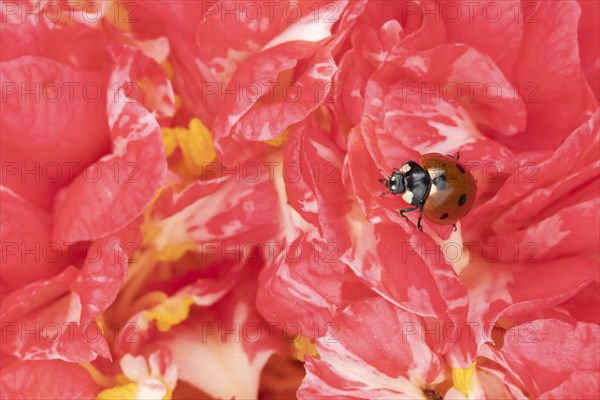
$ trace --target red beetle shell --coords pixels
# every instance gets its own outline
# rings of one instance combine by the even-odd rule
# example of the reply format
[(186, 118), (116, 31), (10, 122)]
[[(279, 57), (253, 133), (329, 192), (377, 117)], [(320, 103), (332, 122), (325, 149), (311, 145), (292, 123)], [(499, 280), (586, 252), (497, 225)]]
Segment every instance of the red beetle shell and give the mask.
[(423, 208), (423, 213), (427, 219), (437, 224), (444, 225), (452, 225), (465, 216), (471, 209), (475, 200), (477, 192), (477, 188), (476, 181), (470, 172), (455, 158), (437, 153), (430, 153), (420, 156), (421, 166), (427, 170), (431, 176), (432, 180), (442, 175), (445, 177), (445, 186), (442, 182), (437, 185), (432, 183), (429, 194), (425, 201)]

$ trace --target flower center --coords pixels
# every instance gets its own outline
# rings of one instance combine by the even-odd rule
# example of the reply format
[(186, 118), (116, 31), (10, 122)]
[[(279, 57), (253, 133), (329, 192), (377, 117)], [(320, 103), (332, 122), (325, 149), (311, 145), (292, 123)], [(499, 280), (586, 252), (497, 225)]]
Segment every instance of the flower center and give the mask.
[(294, 342), (294, 357), (300, 361), (305, 362), (305, 356), (307, 355), (313, 358), (320, 358), (316, 348), (315, 344), (308, 338), (304, 336), (298, 336)]
[(212, 162), (216, 159), (216, 154), (212, 140), (212, 134), (204, 124), (197, 118), (192, 118), (189, 123), (188, 128), (180, 127), (170, 128), (166, 127), (162, 129), (163, 139), (166, 154), (169, 159), (170, 166), (181, 176), (188, 181), (201, 177), (207, 164)]
[(455, 389), (460, 392), (465, 398), (469, 398), (469, 392), (473, 390), (473, 376), (476, 366), (476, 362), (474, 362), (470, 367), (465, 369), (461, 368), (452, 368), (452, 378)]

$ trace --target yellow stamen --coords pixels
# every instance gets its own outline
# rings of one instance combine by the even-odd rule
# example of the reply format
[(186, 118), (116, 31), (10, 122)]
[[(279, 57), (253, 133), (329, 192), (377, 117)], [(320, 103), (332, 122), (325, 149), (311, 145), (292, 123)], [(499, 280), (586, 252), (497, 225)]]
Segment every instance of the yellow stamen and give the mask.
[(163, 142), (165, 150), (166, 156), (169, 157), (173, 155), (178, 146), (177, 136), (174, 130), (179, 128), (170, 129), (172, 128), (163, 128), (162, 131)]
[(170, 157), (175, 154), (175, 150), (179, 149), (181, 154), (184, 171), (193, 178), (199, 176), (202, 172), (205, 165), (214, 161), (216, 157), (216, 154), (212, 140), (212, 134), (204, 124), (198, 118), (194, 118), (190, 121), (187, 129), (183, 127), (167, 128), (163, 128), (163, 141), (167, 156)]
[(134, 383), (130, 383), (120, 386), (119, 386), (104, 390), (97, 395), (96, 400), (123, 400), (125, 399), (132, 400), (137, 398), (138, 384)]
[(87, 370), (90, 375), (95, 382), (101, 387), (113, 387), (118, 384), (115, 377), (105, 375), (101, 372), (94, 366), (90, 363), (81, 363), (80, 365)]
[(158, 261), (178, 261), (187, 251), (194, 251), (198, 246), (194, 243), (188, 242), (178, 243), (175, 241), (172, 243), (161, 243), (160, 246), (153, 241), (161, 232), (161, 226), (153, 225), (150, 223), (142, 226), (142, 231), (144, 239), (144, 244), (154, 248), (156, 257)]
[(284, 144), (287, 140), (289, 136), (290, 131), (289, 128), (285, 130), (281, 133), (281, 134), (274, 138), (270, 140), (265, 141), (265, 143), (274, 147), (279, 147)]
[(145, 294), (135, 301), (131, 308), (131, 313), (134, 314), (143, 310), (146, 310), (156, 306), (161, 303), (167, 300), (168, 296), (164, 292), (158, 291), (154, 291)]
[(315, 344), (308, 338), (304, 336), (298, 336), (295, 341), (294, 344), (295, 349), (294, 356), (297, 359), (304, 362), (305, 360), (305, 356), (307, 355), (313, 358), (319, 358), (319, 356)]
[(157, 256), (159, 260), (164, 261), (176, 261), (180, 259), (186, 252), (190, 251), (194, 251), (197, 247), (197, 245), (193, 243), (184, 243), (174, 246), (168, 246), (158, 252)]
[(173, 68), (171, 64), (168, 60), (164, 60), (160, 65), (166, 73), (169, 80), (172, 80), (173, 78)]
[(176, 325), (188, 318), (191, 305), (194, 303), (192, 295), (184, 297), (172, 297), (150, 310), (144, 313), (144, 317), (150, 322), (156, 320), (157, 329), (162, 332), (166, 332), (170, 330), (172, 326)]
[(104, 330), (104, 326), (102, 322), (98, 321), (96, 321), (97, 326), (99, 327), (100, 331), (102, 334), (103, 335), (105, 334)]
[(189, 123), (188, 134), (180, 134), (178, 138), (179, 146), (181, 149), (187, 166), (191, 169), (197, 166), (202, 166), (203, 163), (211, 162), (215, 159), (216, 155), (212, 141), (212, 134), (204, 124), (197, 118), (193, 118)]
[(175, 99), (174, 97), (175, 103), (175, 113), (177, 113), (181, 108), (183, 100), (182, 99), (180, 95), (175, 94)]
[(173, 389), (162, 379), (159, 378), (159, 379), (165, 386), (167, 390), (167, 393), (164, 395), (162, 400), (172, 400)]
[(129, 263), (127, 278), (115, 303), (115, 305), (118, 315), (123, 316), (131, 316), (130, 308), (133, 301), (139, 294), (141, 289), (153, 271), (157, 262), (155, 253), (151, 249), (140, 252), (137, 256), (137, 263)]
[[(327, 131), (331, 130), (331, 119), (327, 110), (324, 106), (321, 106), (313, 112), (315, 119), (320, 127)], [(332, 85), (332, 89), (333, 91), (333, 87)]]
[(476, 360), (470, 367), (465, 369), (461, 368), (452, 368), (452, 377), (454, 388), (462, 394), (465, 398), (469, 398), (469, 393), (473, 388), (473, 384), (472, 380), (476, 365)]

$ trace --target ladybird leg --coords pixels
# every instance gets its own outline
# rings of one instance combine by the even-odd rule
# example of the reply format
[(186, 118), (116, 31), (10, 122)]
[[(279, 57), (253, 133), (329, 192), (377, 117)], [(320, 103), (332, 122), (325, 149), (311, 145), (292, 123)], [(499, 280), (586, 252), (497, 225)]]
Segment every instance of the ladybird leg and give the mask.
[(406, 220), (408, 220), (408, 219), (404, 214), (404, 213), (414, 211), (420, 209), (417, 207), (413, 208), (407, 208), (399, 210), (400, 216)]
[(453, 224), (454, 230), (455, 233), (457, 230), (457, 225), (455, 224)]
[(423, 229), (421, 223), (421, 221), (423, 214), (422, 208), (420, 211), (420, 214), (418, 218), (417, 225), (417, 229), (420, 231), (424, 230)]
[(420, 231), (424, 230), (423, 229), (421, 223), (421, 222), (423, 215), (423, 208), (425, 204), (424, 200), (420, 202), (419, 206), (417, 206), (420, 212), (417, 222), (417, 229)]

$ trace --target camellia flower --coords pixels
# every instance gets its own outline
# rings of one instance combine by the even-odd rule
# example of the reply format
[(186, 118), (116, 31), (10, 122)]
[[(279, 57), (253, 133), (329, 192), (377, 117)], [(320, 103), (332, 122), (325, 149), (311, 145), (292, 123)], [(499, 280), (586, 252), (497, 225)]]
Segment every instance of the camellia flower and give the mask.
[[(480, 399), (485, 398), (596, 398), (600, 395), (599, 144), (600, 9), (595, 1), (416, 1), (220, 1), (3, 2), (0, 6), (2, 133), (0, 316), (1, 324), (0, 397), (101, 399), (282, 398)], [(423, 218), (423, 231), (417, 229), (418, 210), (402, 219), (403, 198), (384, 193), (380, 179), (427, 153), (451, 154), (473, 175), (478, 190), (471, 211), (452, 228)]]
[[(156, 115), (167, 116), (174, 108), (171, 86), (158, 63), (140, 51), (113, 40), (99, 28), (48, 23), (39, 15), (3, 24), (1, 73), (3, 84), (2, 144), (3, 159), (2, 206), (2, 341), (3, 367), (13, 372), (2, 379), (3, 395), (22, 397), (37, 396), (44, 392), (43, 380), (36, 388), (20, 378), (31, 370), (33, 378), (46, 367), (64, 371), (66, 382), (46, 395), (87, 398), (96, 392), (79, 364), (93, 360), (99, 355), (110, 360), (110, 349), (97, 318), (114, 301), (127, 273), (128, 253), (124, 250), (132, 235), (125, 228), (141, 214), (164, 179), (167, 165)], [(147, 82), (146, 92), (129, 90), (142, 80)], [(15, 46), (15, 40), (26, 40), (29, 46)], [(69, 85), (74, 90), (68, 95), (60, 95)], [(90, 52), (90, 40), (99, 46)], [(27, 97), (21, 90), (31, 90), (33, 95)], [(54, 175), (45, 175), (50, 166)], [(35, 171), (29, 179), (25, 171)], [(86, 91), (83, 87), (93, 87), (95, 91)]]
[[(573, 42), (570, 48), (577, 48), (578, 4), (538, 4), (540, 23), (526, 27), (506, 20), (504, 24), (472, 24), (469, 31), (460, 24), (424, 15), (425, 6), (406, 2), (394, 20), (381, 3), (370, 3), (356, 24), (351, 48), (342, 59), (339, 76), (342, 92), (329, 113), (354, 126), (347, 138), (347, 156), (341, 156), (338, 136), (321, 131), (314, 122), (295, 128), (295, 140), (288, 143), (295, 157), (287, 160), (307, 167), (316, 163), (343, 166), (342, 178), (327, 184), (308, 171), (301, 185), (289, 185), (290, 205), (339, 247), (339, 256), (371, 289), (397, 306), (426, 318), (422, 325), (438, 332), (430, 347), (445, 359), (453, 373), (429, 380), (422, 374), (417, 384), (402, 385), (398, 377), (410, 378), (410, 367), (396, 363), (402, 374), (379, 366), (380, 357), (388, 352), (377, 347), (400, 341), (365, 331), (354, 324), (336, 325), (340, 333), (358, 329), (372, 342), (357, 346), (373, 352), (352, 353), (357, 338), (326, 343), (327, 336), (320, 338), (317, 353), (326, 352), (324, 362), (314, 361), (299, 394), (303, 396), (356, 397), (433, 396), (430, 387), (437, 387), (435, 396), (444, 395), (450, 382), (455, 388), (445, 395), (478, 398), (497, 395), (493, 388), (475, 385), (477, 356), (493, 338), (492, 330), (519, 329), (508, 321), (557, 305), (598, 280), (597, 230), (590, 233), (584, 221), (598, 221), (598, 150), (598, 102), (582, 75), (577, 53), (573, 59), (574, 74), (564, 75), (547, 62), (543, 70), (535, 53), (549, 57), (560, 50), (555, 43)], [(464, 219), (456, 234), (426, 222), (429, 235), (423, 235), (396, 213), (402, 206), (395, 198), (379, 198), (378, 168), (388, 172), (427, 151), (451, 154), (457, 151), (474, 172), (480, 188), (474, 211)], [(341, 311), (361, 321), (352, 307), (337, 311), (341, 301), (323, 303), (324, 296), (306, 298), (305, 293), (320, 293), (332, 284), (315, 278), (300, 296), (287, 297), (290, 311), (298, 315), (297, 301), (306, 301), (307, 315), (314, 315), (314, 305), (334, 318)], [(499, 87), (506, 97), (491, 99), (484, 94), (452, 101), (426, 93), (437, 84), (462, 86), (471, 80)], [(463, 31), (478, 39), (490, 34), (473, 34), (478, 30), (498, 29), (504, 35), (511, 35), (505, 24), (520, 30), (518, 39), (526, 57), (509, 59), (492, 41), (471, 43)], [(583, 397), (595, 397), (599, 369), (592, 363), (576, 363), (561, 369), (564, 379), (571, 370)], [(501, 391), (510, 394), (544, 395), (530, 380), (536, 369), (513, 371), (520, 381), (519, 391)], [(540, 98), (530, 104), (510, 81), (539, 85)], [(554, 98), (559, 85), (581, 101), (569, 112)], [(264, 314), (283, 307), (286, 292), (273, 285), (264, 289), (282, 302), (262, 304)], [(578, 346), (592, 345), (599, 326), (590, 324), (591, 335), (583, 335)], [(563, 19), (564, 31), (547, 22), (559, 14), (572, 16), (572, 22)], [(561, 398), (571, 393), (565, 387), (545, 386)], [(383, 318), (379, 332), (401, 330), (388, 327), (390, 318)], [(572, 348), (566, 347), (556, 358), (572, 358)], [(339, 289), (347, 280), (343, 272), (336, 273)], [(490, 164), (498, 171), (492, 180), (486, 170)], [(289, 286), (307, 285), (303, 275)], [(485, 251), (491, 246), (499, 250), (492, 258)], [(355, 194), (361, 213), (347, 194)], [(535, 327), (549, 323), (534, 320)], [(312, 200), (312, 207), (305, 207), (307, 198)], [(452, 257), (447, 250), (458, 249)], [(344, 129), (344, 124), (329, 125)], [(330, 263), (328, 272), (336, 271)]]

